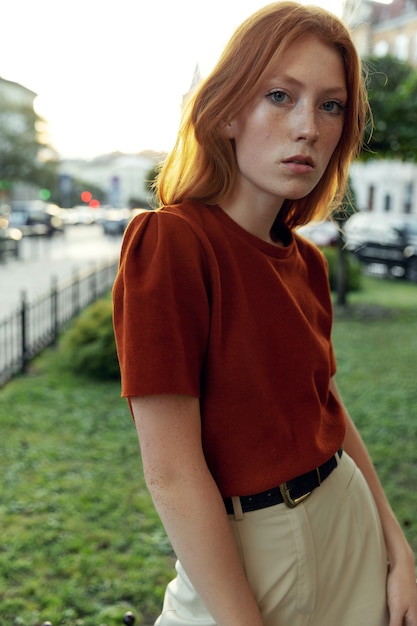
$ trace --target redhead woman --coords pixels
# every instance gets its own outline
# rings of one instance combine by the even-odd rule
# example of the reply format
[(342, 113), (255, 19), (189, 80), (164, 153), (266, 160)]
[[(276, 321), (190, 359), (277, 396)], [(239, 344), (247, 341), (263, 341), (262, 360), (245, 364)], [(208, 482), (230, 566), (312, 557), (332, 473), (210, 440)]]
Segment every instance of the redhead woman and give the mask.
[(296, 226), (327, 217), (344, 195), (350, 162), (360, 150), (367, 109), (361, 66), (350, 36), (341, 20), (319, 8), (283, 1), (262, 8), (237, 29), (212, 73), (199, 86), (186, 107), (175, 147), (163, 165), (157, 184), (161, 208), (138, 215), (126, 230), (114, 292), (114, 322), (122, 379), (122, 393), (128, 400), (138, 434), (146, 482), (177, 557), (176, 576), (168, 586), (157, 626), (417, 626), (417, 597), (413, 554), (386, 498), (364, 444), (340, 397), (335, 381), (336, 365), (331, 339), (332, 314), (326, 263), (320, 251), (296, 233)]

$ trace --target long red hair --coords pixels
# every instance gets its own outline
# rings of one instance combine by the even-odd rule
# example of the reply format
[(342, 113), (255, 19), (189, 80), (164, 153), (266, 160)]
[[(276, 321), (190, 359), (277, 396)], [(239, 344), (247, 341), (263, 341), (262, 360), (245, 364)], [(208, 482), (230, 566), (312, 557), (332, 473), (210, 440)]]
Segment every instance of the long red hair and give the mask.
[(233, 188), (238, 171), (233, 145), (222, 133), (225, 121), (234, 117), (251, 102), (260, 86), (283, 51), (307, 34), (314, 34), (324, 43), (338, 49), (344, 64), (348, 98), (342, 135), (322, 178), (315, 188), (303, 199), (285, 201), (279, 216), (291, 228), (315, 219), (324, 219), (343, 198), (347, 184), (349, 164), (361, 149), (368, 108), (366, 93), (360, 60), (348, 30), (336, 16), (318, 7), (301, 5), (290, 0), (271, 4), (254, 13), (236, 30), (212, 72), (197, 88), (185, 105), (176, 144), (161, 168), (156, 184), (157, 197), (163, 205), (179, 203), (186, 199), (197, 199), (209, 204), (221, 204)]

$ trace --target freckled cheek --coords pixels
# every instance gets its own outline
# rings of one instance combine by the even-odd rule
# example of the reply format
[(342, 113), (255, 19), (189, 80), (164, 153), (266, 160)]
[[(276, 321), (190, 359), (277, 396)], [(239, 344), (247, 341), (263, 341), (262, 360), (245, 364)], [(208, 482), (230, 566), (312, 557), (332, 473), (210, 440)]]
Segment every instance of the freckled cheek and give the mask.
[(342, 135), (342, 129), (328, 129), (321, 135), (322, 141), (322, 147), (324, 152), (330, 157), (338, 145)]
[(275, 141), (275, 135), (269, 131), (267, 131), (266, 133), (265, 131), (264, 139), (265, 143), (272, 143), (272, 141)]
[(264, 152), (270, 149), (275, 148), (282, 143), (283, 137), (282, 133), (278, 132), (272, 123), (268, 125), (263, 125), (257, 132), (253, 134), (252, 140), (252, 144), (258, 151), (261, 150)]
[(333, 127), (331, 127), (327, 128), (327, 135), (328, 143), (336, 147), (342, 135), (343, 131), (343, 124), (340, 125), (338, 124)]
[(257, 163), (259, 159), (259, 151), (257, 150), (257, 146), (251, 145), (250, 144), (240, 150), (238, 149), (236, 152), (237, 163), (239, 168), (242, 173), (248, 171), (250, 171), (253, 167), (254, 163)]
[(265, 133), (262, 131), (257, 132), (255, 129), (255, 131), (247, 134), (245, 136), (241, 141), (236, 143), (236, 148), (238, 159), (245, 162), (259, 158), (259, 155), (263, 153), (265, 148), (265, 145), (268, 140), (269, 133)]

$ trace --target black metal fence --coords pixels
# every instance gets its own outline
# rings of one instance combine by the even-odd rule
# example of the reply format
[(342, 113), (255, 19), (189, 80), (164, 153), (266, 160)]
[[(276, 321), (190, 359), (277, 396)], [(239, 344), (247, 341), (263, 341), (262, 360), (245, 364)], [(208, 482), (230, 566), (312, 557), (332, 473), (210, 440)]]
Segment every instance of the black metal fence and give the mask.
[(0, 388), (16, 374), (25, 372), (30, 361), (45, 348), (55, 343), (59, 334), (69, 321), (78, 315), (81, 310), (109, 291), (113, 284), (116, 274), (118, 264), (116, 260), (93, 268), (78, 271), (68, 280), (58, 283), (56, 279), (52, 279), (51, 287), (48, 293), (40, 296), (32, 302), (28, 302), (25, 292), (22, 292), (20, 304), (16, 311), (0, 321)]

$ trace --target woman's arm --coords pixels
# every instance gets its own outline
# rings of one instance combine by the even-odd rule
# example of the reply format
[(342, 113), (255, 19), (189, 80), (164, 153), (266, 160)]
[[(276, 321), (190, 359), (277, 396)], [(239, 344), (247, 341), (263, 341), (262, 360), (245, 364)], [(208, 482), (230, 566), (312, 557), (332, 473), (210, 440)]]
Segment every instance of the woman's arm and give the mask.
[(132, 408), (140, 443), (145, 479), (156, 508), (177, 555), (192, 582), (218, 626), (262, 626), (260, 613), (243, 571), (220, 493), (207, 467), (202, 449), (199, 400), (190, 396), (159, 395), (132, 398)]
[[(344, 449), (354, 460), (364, 475), (374, 497), (378, 510), (386, 544), (389, 563), (388, 594), (388, 604), (390, 611), (390, 626), (417, 626), (417, 592), (414, 557), (411, 549), (392, 510), (378, 477), (365, 445), (354, 423), (345, 408), (346, 420), (346, 433), (344, 443)], [(341, 397), (334, 380), (332, 379), (330, 388), (343, 406)]]

